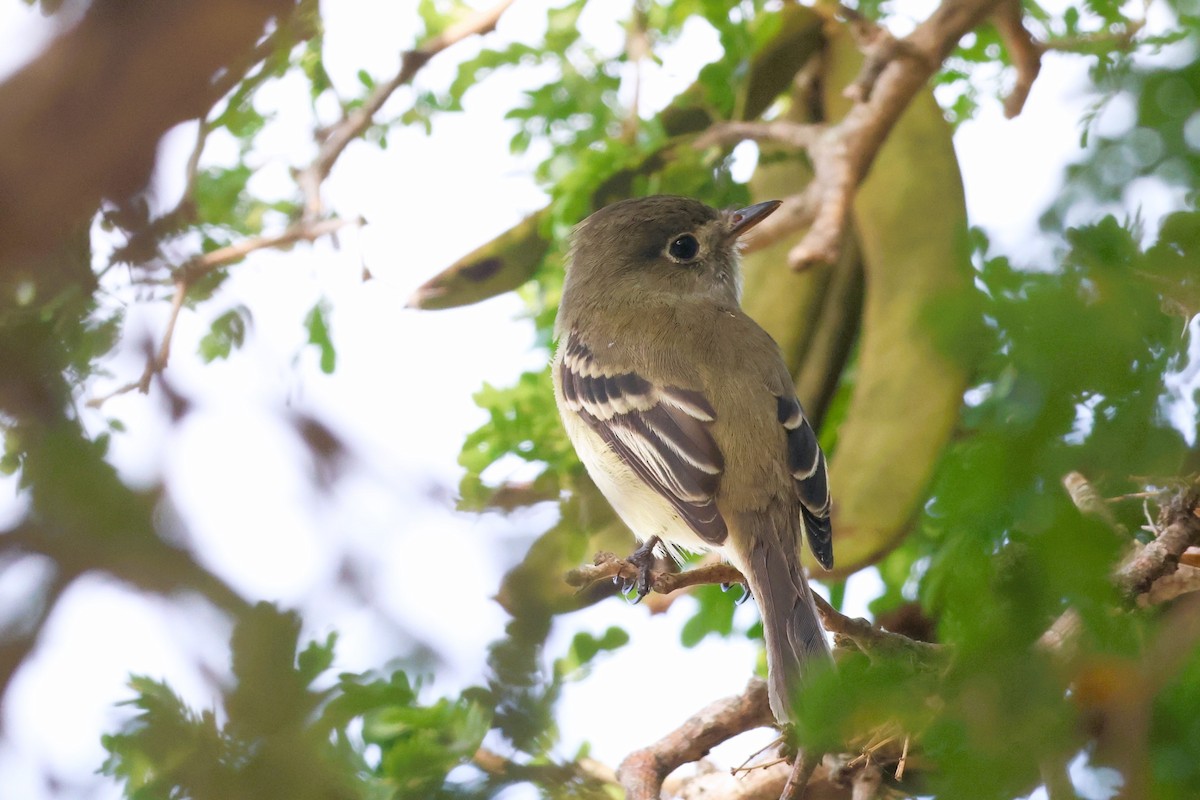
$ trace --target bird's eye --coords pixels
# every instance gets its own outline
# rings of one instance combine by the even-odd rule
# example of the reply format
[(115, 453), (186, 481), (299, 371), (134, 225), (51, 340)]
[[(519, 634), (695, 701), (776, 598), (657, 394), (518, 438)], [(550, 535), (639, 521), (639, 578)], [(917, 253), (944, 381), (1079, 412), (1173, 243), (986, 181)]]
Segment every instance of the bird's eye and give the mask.
[(699, 243), (695, 236), (688, 234), (683, 234), (672, 240), (668, 247), (668, 253), (673, 259), (683, 262), (689, 261), (696, 257), (699, 251)]

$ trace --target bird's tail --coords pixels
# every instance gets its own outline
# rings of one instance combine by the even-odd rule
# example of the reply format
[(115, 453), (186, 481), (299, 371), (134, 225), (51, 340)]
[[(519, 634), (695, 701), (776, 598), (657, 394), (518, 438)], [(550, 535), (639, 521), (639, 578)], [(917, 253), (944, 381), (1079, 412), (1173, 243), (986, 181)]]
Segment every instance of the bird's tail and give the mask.
[(831, 652), (799, 560), (799, 513), (794, 523), (767, 512), (752, 512), (739, 519), (740, 541), (734, 559), (746, 578), (760, 611), (767, 655), (769, 700), (773, 714), (780, 723), (788, 722), (791, 717), (791, 698), (800, 686), (806, 662), (831, 659)]

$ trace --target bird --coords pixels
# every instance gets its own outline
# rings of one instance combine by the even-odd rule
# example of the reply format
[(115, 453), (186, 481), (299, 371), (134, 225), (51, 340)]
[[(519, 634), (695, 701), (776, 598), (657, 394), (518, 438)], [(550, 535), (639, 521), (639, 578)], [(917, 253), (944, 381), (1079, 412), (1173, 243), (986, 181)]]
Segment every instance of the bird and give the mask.
[(833, 659), (800, 558), (803, 539), (824, 569), (833, 568), (831, 504), (826, 461), (776, 342), (740, 308), (740, 238), (781, 205), (774, 200), (722, 212), (692, 198), (662, 195), (620, 200), (591, 214), (573, 230), (555, 332), (557, 344), (551, 367), (556, 403), (566, 432), (592, 480), (643, 545), (629, 558), (639, 569), (638, 596), (649, 591), (649, 569), (655, 552), (716, 551), (740, 571), (760, 610), (767, 656), (769, 704), (778, 723), (792, 722), (792, 701), (811, 665)]

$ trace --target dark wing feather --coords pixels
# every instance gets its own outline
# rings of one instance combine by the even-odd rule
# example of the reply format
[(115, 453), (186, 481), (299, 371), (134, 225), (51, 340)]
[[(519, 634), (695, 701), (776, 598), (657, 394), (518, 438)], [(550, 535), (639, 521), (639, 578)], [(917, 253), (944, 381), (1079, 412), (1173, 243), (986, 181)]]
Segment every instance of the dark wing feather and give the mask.
[(828, 570), (833, 567), (832, 533), (830, 517), (831, 504), (825, 458), (812, 428), (805, 416), (798, 400), (794, 397), (779, 397), (778, 402), (778, 419), (787, 432), (788, 465), (796, 482), (797, 492), (801, 502), (801, 512), (808, 542), (819, 563)]
[(705, 541), (719, 546), (727, 536), (726, 523), (716, 507), (715, 497), (725, 461), (708, 428), (715, 418), (715, 411), (700, 392), (654, 384), (634, 372), (607, 374), (597, 366), (591, 352), (574, 336), (570, 336), (559, 369), (563, 397), (568, 407), (582, 418), (640, 478), (665, 498), (690, 528)]

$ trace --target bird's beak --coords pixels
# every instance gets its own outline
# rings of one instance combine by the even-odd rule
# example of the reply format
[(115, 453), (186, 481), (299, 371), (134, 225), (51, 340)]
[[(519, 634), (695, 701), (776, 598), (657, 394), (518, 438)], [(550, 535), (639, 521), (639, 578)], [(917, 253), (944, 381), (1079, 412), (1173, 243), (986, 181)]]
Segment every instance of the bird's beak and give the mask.
[(729, 235), (734, 238), (739, 237), (770, 215), (782, 204), (780, 200), (771, 200), (756, 204), (731, 212), (729, 216), (730, 223)]

